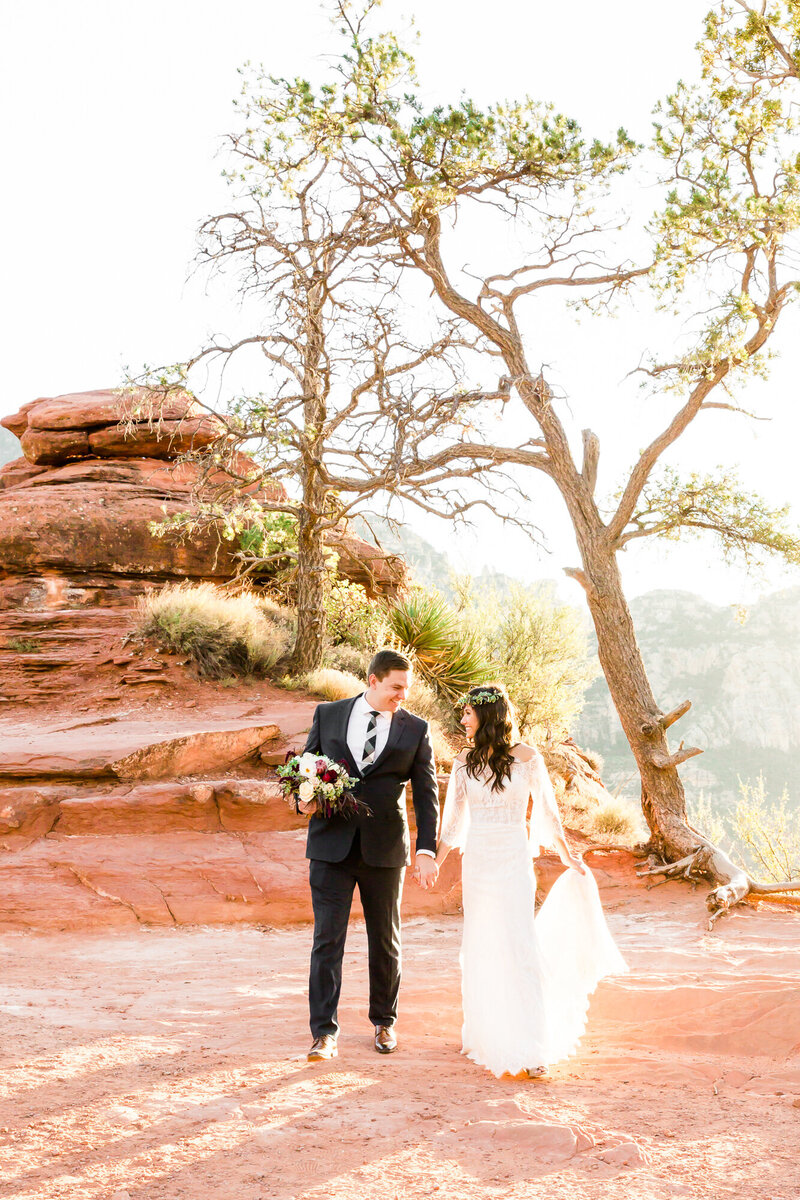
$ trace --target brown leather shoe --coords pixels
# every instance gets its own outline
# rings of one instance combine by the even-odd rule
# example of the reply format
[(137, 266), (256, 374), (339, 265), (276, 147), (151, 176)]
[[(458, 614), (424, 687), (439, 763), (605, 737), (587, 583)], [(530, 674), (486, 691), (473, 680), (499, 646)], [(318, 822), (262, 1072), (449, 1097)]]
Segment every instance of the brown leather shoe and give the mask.
[(385, 1054), (389, 1054), (395, 1052), (398, 1048), (396, 1038), (392, 1026), (377, 1025), (375, 1028), (375, 1048), (378, 1053)]
[(335, 1035), (330, 1034), (326, 1034), (315, 1039), (307, 1056), (307, 1061), (321, 1061), (335, 1058), (338, 1054), (337, 1044)]

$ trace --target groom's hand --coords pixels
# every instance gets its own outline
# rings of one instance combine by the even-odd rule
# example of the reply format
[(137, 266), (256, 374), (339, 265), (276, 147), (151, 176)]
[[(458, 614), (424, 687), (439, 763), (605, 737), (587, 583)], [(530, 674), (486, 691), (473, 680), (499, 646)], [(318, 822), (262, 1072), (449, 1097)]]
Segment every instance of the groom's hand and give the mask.
[(416, 881), (423, 890), (433, 889), (438, 879), (439, 869), (435, 859), (429, 855), (423, 854), (417, 854), (415, 858), (415, 863), (413, 872), (413, 876)]

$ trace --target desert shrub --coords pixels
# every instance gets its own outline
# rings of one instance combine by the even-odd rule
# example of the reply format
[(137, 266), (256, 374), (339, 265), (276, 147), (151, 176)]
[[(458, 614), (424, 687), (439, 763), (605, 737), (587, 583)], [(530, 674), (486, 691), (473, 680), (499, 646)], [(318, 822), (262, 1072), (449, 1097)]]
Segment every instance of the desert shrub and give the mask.
[(430, 722), (437, 722), (444, 729), (452, 733), (456, 731), (457, 725), (455, 718), (455, 711), (449, 703), (443, 701), (430, 685), (423, 678), (415, 674), (404, 705), (409, 711)]
[(229, 518), (228, 535), (231, 541), (236, 536), (241, 551), (247, 556), (253, 558), (278, 558), (285, 553), (287, 560), (296, 556), (298, 543), (297, 518), (291, 514), (265, 510), (251, 499), (243, 503), (239, 522)]
[(245, 592), (233, 596), (210, 584), (190, 585), (181, 583), (141, 597), (137, 633), (155, 641), (166, 650), (188, 655), (193, 661), (200, 677), (222, 680), (267, 673), (288, 649), (292, 632), (290, 615), (278, 605)]
[(731, 841), (731, 832), (728, 822), (717, 807), (716, 809), (702, 791), (698, 793), (687, 793), (686, 802), (688, 820), (691, 826), (722, 849), (728, 854), (735, 854)]
[(342, 671), (325, 668), (321, 668), (315, 671), (296, 677), (293, 686), (304, 689), (329, 701), (333, 701), (348, 698), (361, 693), (364, 689), (364, 682), (355, 676)]
[(602, 776), (604, 765), (604, 760), (602, 756), (599, 752), (592, 750), (588, 750), (581, 747), (579, 752), (581, 756), (588, 765), (598, 776)]
[(489, 665), (488, 676), (504, 683), (515, 706), (523, 734), (539, 740), (544, 736), (558, 737), (568, 730), (571, 721), (580, 710), (586, 688), (598, 671), (589, 650), (587, 634), (578, 611), (557, 601), (550, 585), (531, 588), (514, 586), (501, 596), (494, 592), (473, 593), (467, 581), (458, 581), (457, 609), (464, 628), (473, 638), (477, 648)]
[(345, 644), (371, 653), (386, 643), (389, 633), (385, 609), (381, 604), (370, 598), (362, 585), (339, 579), (330, 584), (326, 592), (325, 611), (328, 637), (334, 645)]
[(340, 671), (358, 677), (366, 682), (368, 666), (372, 656), (372, 651), (365, 651), (345, 643), (335, 645), (327, 644), (323, 653), (323, 667)]
[(759, 775), (755, 784), (739, 779), (740, 797), (733, 810), (731, 820), (734, 836), (734, 848), (743, 864), (754, 876), (768, 881), (781, 882), (800, 876), (800, 825), (796, 808), (792, 810), (786, 788), (778, 801), (769, 801), (763, 776)]
[(769, 798), (763, 776), (759, 775), (755, 783), (739, 779), (739, 797), (734, 801), (714, 805), (702, 794), (687, 797), (687, 812), (691, 825), (721, 848), (735, 862), (755, 878), (768, 882), (782, 882), (800, 875), (800, 825), (796, 807), (792, 805), (785, 787), (778, 801)]
[(388, 611), (388, 622), (391, 633), (404, 651), (411, 656), (417, 673), (442, 699), (452, 703), (465, 691), (475, 684), (485, 681), (491, 672), (485, 661), (474, 634), (463, 629), (455, 613), (438, 593), (415, 589), (410, 595), (396, 602)]
[(600, 840), (607, 840), (631, 845), (638, 840), (640, 831), (640, 816), (633, 803), (620, 796), (610, 796), (593, 809), (591, 815), (591, 831)]
[(433, 749), (436, 766), (439, 773), (445, 773), (450, 771), (454, 759), (458, 751), (447, 732), (440, 722), (434, 718), (429, 721), (430, 738)]

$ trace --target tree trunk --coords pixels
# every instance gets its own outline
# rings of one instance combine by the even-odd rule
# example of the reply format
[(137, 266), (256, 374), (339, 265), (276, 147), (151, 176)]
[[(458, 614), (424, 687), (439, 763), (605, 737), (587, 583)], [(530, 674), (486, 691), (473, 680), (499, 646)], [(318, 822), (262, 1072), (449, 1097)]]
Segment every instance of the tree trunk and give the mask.
[(667, 861), (682, 858), (696, 849), (701, 839), (687, 824), (685, 795), (678, 769), (679, 764), (700, 751), (693, 749), (670, 752), (665, 730), (687, 710), (687, 704), (664, 715), (657, 705), (642, 660), (631, 615), (625, 597), (614, 551), (595, 543), (582, 547), (587, 600), (597, 637), (599, 659), (618, 715), (640, 773), (642, 792), (642, 808), (650, 830), (652, 849)]
[(297, 633), (290, 666), (299, 674), (316, 670), (320, 667), (323, 655), (325, 627), (325, 566), (323, 537), (318, 519), (304, 506), (299, 522), (298, 537), (297, 604)]
[(325, 568), (322, 523), (325, 509), (326, 491), (320, 479), (319, 467), (323, 454), (322, 431), (325, 419), (324, 338), (324, 290), (319, 279), (308, 280), (298, 277), (298, 294), (303, 296), (305, 307), (303, 330), (303, 406), (304, 428), (300, 446), (302, 498), (302, 509), (298, 525), (297, 634), (290, 665), (299, 674), (318, 669), (322, 662), (325, 627)]
[(663, 714), (655, 701), (638, 647), (634, 626), (622, 587), (615, 552), (602, 536), (588, 536), (584, 527), (578, 537), (585, 569), (573, 573), (584, 586), (597, 637), (599, 658), (614, 703), (640, 773), (642, 807), (651, 835), (647, 848), (659, 859), (644, 875), (660, 874), (691, 879), (705, 878), (715, 886), (706, 899), (711, 926), (716, 919), (750, 894), (763, 896), (774, 892), (800, 890), (800, 881), (789, 881), (784, 885), (763, 885), (752, 879), (722, 851), (688, 824), (683, 786), (678, 770), (679, 764), (701, 752), (696, 748), (680, 748), (670, 753), (665, 732), (689, 710), (690, 700)]
[(641, 780), (643, 812), (651, 833), (650, 847), (664, 860), (673, 861), (694, 852), (703, 839), (688, 826), (683, 786), (677, 769), (680, 763), (701, 752), (695, 748), (670, 752), (665, 731), (688, 710), (688, 703), (665, 715), (656, 704), (640, 653), (632, 618), (625, 597), (614, 546), (593, 497), (597, 468), (597, 445), (587, 430), (584, 436), (584, 460), (582, 472), (577, 469), (562, 425), (550, 402), (549, 391), (531, 376), (523, 356), (505, 359), (519, 381), (520, 395), (544, 433), (549, 462), (549, 472), (568, 509), (582, 559), (582, 571), (568, 571), (583, 585), (597, 637), (598, 657), (625, 734), (637, 764)]

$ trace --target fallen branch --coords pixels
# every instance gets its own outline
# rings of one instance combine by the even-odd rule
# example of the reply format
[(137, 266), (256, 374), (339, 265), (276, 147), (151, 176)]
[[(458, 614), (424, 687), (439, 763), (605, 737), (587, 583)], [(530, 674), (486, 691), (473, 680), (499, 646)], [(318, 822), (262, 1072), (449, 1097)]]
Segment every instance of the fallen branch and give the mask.
[(800, 891), (800, 879), (771, 883), (761, 883), (751, 878), (744, 869), (735, 864), (721, 849), (704, 839), (693, 852), (673, 862), (661, 862), (637, 873), (637, 878), (646, 878), (656, 875), (663, 875), (662, 883), (679, 876), (694, 882), (704, 878), (710, 880), (717, 885), (706, 897), (706, 906), (710, 914), (708, 926), (710, 931), (718, 919), (750, 896), (763, 896)]

